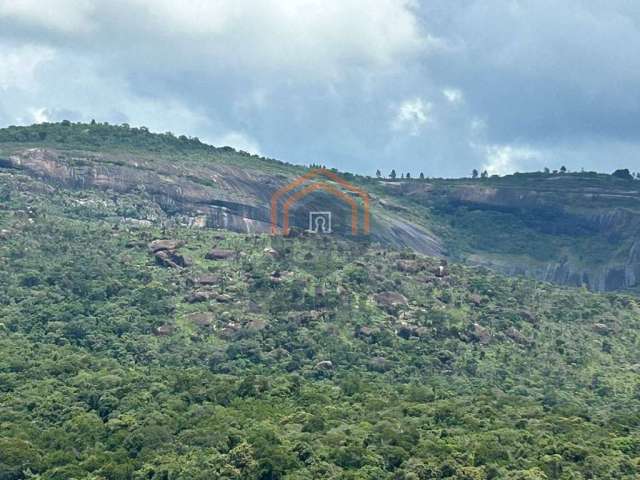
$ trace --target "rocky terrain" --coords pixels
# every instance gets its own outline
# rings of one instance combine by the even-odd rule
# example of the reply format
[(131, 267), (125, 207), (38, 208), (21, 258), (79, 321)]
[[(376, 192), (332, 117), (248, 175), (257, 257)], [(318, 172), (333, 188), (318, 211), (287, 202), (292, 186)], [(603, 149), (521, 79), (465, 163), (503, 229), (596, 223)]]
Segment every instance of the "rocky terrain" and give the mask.
[[(0, 170), (0, 479), (164, 480), (168, 479), (285, 480), (395, 480), (440, 479), (463, 480), (637, 479), (640, 474), (640, 300), (636, 295), (593, 292), (504, 275), (473, 263), (508, 261), (551, 263), (563, 260), (605, 268), (627, 250), (632, 236), (636, 183), (622, 184), (604, 175), (591, 179), (601, 191), (616, 191), (615, 200), (599, 198), (586, 207), (567, 193), (574, 176), (547, 182), (566, 186), (545, 195), (544, 209), (532, 200), (547, 180), (528, 176), (481, 180), (393, 182), (343, 175), (371, 193), (376, 241), (341, 234), (273, 236), (265, 232), (268, 193), (305, 169), (169, 136), (112, 126), (59, 124), (0, 131), (2, 166)], [(438, 255), (414, 252), (415, 245)], [(293, 225), (304, 229), (304, 214)], [(516, 182), (521, 193), (511, 197)]]
[[(587, 173), (523, 174), (500, 178), (448, 180), (433, 179), (389, 181), (345, 174), (344, 178), (370, 193), (372, 226), (369, 241), (399, 248), (408, 248), (421, 253), (490, 267), (511, 275), (523, 275), (564, 285), (583, 286), (595, 291), (640, 290), (640, 182)], [(11, 128), (0, 131), (0, 171), (29, 177), (42, 184), (37, 188), (71, 189), (99, 195), (113, 220), (126, 223), (179, 224), (199, 228), (223, 228), (238, 232), (259, 233), (270, 232), (271, 195), (302, 174), (306, 169), (224, 148), (214, 148), (189, 139), (153, 134), (143, 130), (103, 125), (53, 124), (41, 126)], [(307, 211), (334, 211), (334, 231), (349, 235), (349, 208), (337, 197), (320, 190), (299, 202), (291, 212), (291, 224), (302, 231), (308, 227)], [(146, 208), (123, 208), (121, 194)]]

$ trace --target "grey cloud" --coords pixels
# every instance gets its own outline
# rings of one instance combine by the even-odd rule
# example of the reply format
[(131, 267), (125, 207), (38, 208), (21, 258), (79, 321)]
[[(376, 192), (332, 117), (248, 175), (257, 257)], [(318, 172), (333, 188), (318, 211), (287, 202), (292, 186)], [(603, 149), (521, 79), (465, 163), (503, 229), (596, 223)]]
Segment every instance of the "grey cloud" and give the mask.
[[(612, 151), (617, 165), (639, 170), (637, 129), (640, 119), (640, 5), (626, 1), (479, 1), (344, 0), (308, 2), (303, 10), (296, 1), (257, 0), (250, 5), (229, 0), (212, 3), (132, 0), (108, 2), (50, 0), (57, 9), (55, 16), (43, 15), (36, 1), (27, 1), (17, 10), (0, 1), (0, 69), (9, 62), (6, 51), (20, 51), (22, 71), (13, 60), (12, 86), (0, 73), (0, 121), (29, 123), (42, 108), (56, 120), (65, 109), (76, 118), (142, 124), (159, 131), (169, 130), (216, 141), (235, 141), (264, 154), (292, 162), (320, 163), (370, 174), (377, 168), (440, 176), (467, 174), (472, 168), (499, 163), (504, 171), (541, 168), (545, 166), (612, 170)], [(422, 105), (423, 114), (408, 107), (403, 124), (394, 122), (403, 105)], [(450, 101), (442, 94), (445, 89), (460, 91), (462, 100)]]

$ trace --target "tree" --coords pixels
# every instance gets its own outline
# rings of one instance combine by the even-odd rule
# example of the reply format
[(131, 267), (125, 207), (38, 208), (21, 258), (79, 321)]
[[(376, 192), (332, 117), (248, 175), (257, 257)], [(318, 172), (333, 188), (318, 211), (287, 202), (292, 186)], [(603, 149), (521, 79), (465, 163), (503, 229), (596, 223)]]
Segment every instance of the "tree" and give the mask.
[(485, 179), (488, 178), (488, 174), (487, 170), (484, 170), (481, 174), (481, 178)]
[(378, 168), (376, 171), (376, 176), (377, 178), (381, 178), (381, 172)]
[(564, 174), (565, 173), (567, 172), (567, 168), (564, 166), (563, 165), (560, 169), (560, 172)]
[[(420, 177), (421, 180), (424, 180), (425, 178), (424, 174), (425, 173), (421, 172), (419, 177)], [(639, 173), (639, 177), (640, 179), (640, 175)]]
[(544, 168), (544, 173), (546, 174), (550, 174), (550, 169), (547, 167)]
[(633, 180), (633, 177), (630, 172), (629, 169), (617, 169), (619, 170), (615, 170), (612, 174), (613, 177), (615, 177), (627, 180)]
[(395, 169), (391, 169), (393, 170), (391, 171), (389, 177), (393, 180), (395, 180), (397, 175)]
[(478, 170), (474, 168), (472, 172), (472, 177), (473, 179), (477, 179), (479, 175), (479, 174)]
[(407, 173), (406, 175), (406, 179), (410, 179), (411, 178), (410, 173)]

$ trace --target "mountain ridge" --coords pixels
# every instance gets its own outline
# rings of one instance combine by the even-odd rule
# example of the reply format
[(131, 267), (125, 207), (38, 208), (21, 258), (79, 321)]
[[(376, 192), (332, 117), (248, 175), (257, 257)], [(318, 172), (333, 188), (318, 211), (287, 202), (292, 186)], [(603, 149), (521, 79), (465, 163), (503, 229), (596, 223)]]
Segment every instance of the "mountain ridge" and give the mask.
[[(640, 182), (590, 172), (586, 173), (534, 173), (482, 179), (405, 179), (393, 181), (343, 173), (344, 178), (369, 191), (372, 198), (373, 239), (383, 244), (491, 267), (508, 274), (529, 276), (541, 280), (604, 291), (637, 289), (640, 281), (640, 245), (637, 239), (640, 232)], [(191, 224), (227, 228), (235, 231), (266, 232), (270, 229), (270, 196), (288, 181), (305, 172), (305, 168), (230, 149), (207, 146), (196, 139), (170, 134), (151, 134), (147, 129), (99, 124), (73, 124), (69, 122), (0, 129), (0, 166), (18, 168), (46, 182), (60, 182), (74, 188), (94, 188), (129, 192), (143, 185), (156, 197), (159, 206), (170, 217), (175, 214), (185, 216)], [(320, 194), (315, 201), (316, 206), (327, 203), (343, 216), (346, 212), (334, 199)], [(293, 211), (293, 225), (306, 228), (306, 217)], [(491, 227), (499, 224), (501, 232)]]

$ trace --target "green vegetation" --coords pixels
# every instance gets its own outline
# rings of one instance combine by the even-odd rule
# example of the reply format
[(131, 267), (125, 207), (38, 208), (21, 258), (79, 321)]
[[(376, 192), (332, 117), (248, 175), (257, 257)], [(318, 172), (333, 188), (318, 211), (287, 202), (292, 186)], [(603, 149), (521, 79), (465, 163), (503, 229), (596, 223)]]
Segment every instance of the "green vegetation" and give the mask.
[[(413, 480), (418, 479), (637, 479), (640, 473), (640, 301), (635, 297), (567, 289), (458, 265), (441, 266), (439, 260), (363, 243), (312, 237), (285, 239), (182, 227), (177, 221), (160, 225), (130, 219), (154, 218), (156, 206), (142, 191), (124, 194), (95, 190), (73, 190), (47, 184), (16, 171), (0, 169), (0, 479), (261, 479)], [(184, 241), (174, 252), (189, 266), (168, 269), (149, 251), (148, 243), (160, 238)], [(448, 212), (429, 206), (437, 215), (450, 216), (467, 228), (480, 228), (472, 213)], [(419, 201), (397, 196), (399, 202), (420, 210)], [(215, 247), (224, 259), (208, 260), (205, 256)]]

